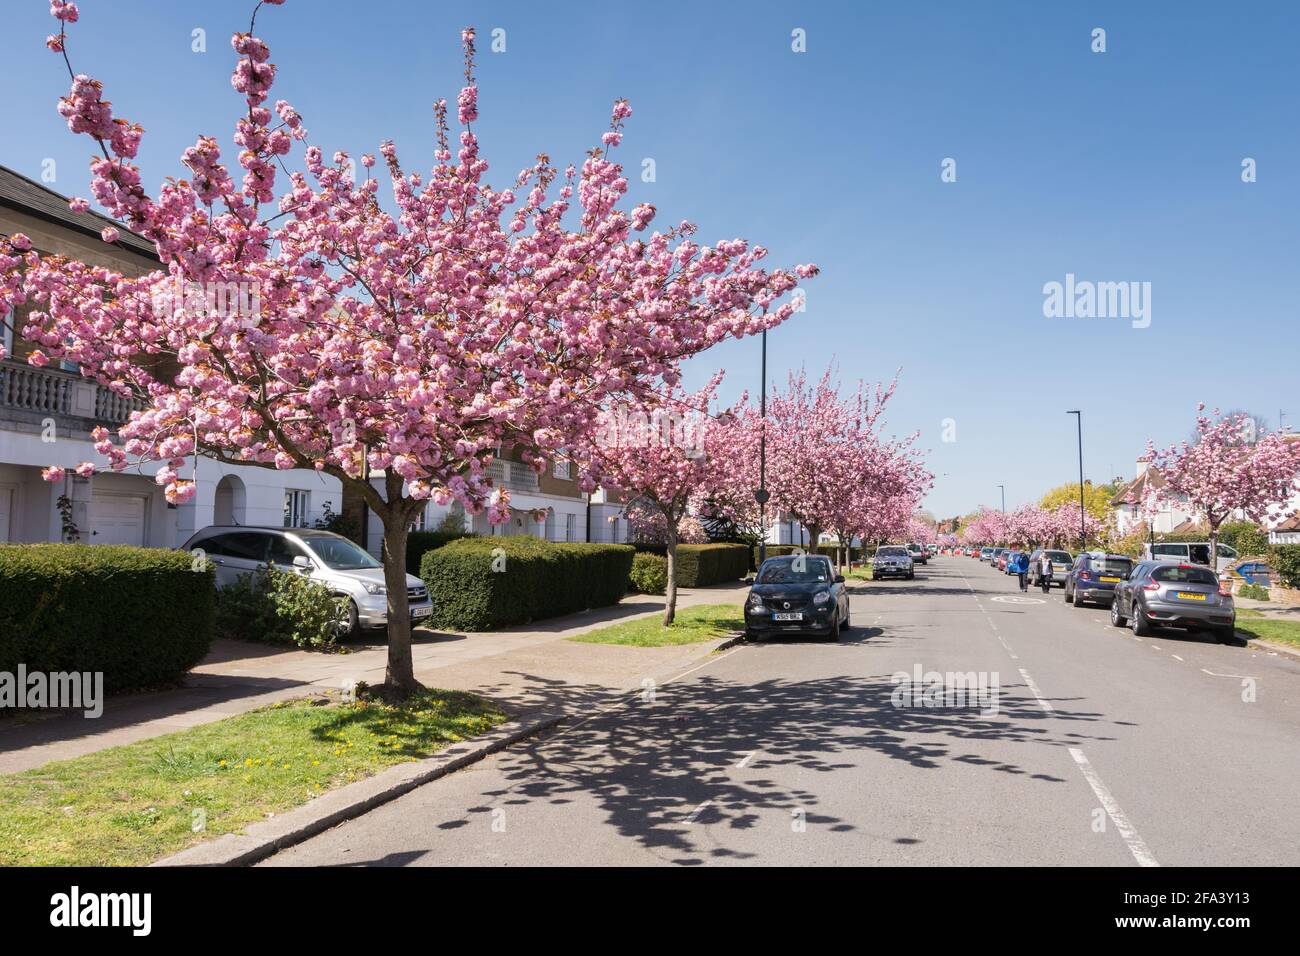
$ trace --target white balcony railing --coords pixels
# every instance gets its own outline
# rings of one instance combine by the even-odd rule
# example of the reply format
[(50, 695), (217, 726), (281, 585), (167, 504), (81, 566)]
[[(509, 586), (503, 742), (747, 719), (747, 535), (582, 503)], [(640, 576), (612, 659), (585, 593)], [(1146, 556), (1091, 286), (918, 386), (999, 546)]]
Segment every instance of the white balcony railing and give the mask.
[(488, 466), (487, 473), (495, 485), (514, 491), (525, 493), (537, 493), (540, 489), (537, 472), (525, 464), (495, 458)]
[(0, 362), (0, 409), (17, 409), (37, 414), (82, 418), (101, 424), (116, 424), (126, 421), (131, 411), (143, 406), (140, 400), (121, 396), (75, 373), (57, 369), (39, 368), (17, 362)]

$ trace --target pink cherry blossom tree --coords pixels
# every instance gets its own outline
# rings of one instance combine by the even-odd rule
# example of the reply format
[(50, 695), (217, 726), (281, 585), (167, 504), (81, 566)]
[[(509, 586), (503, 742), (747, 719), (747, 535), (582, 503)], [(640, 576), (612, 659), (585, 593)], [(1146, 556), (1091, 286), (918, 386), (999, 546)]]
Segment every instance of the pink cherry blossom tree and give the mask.
[(736, 408), (713, 415), (709, 412), (722, 376), (719, 372), (704, 388), (692, 395), (670, 386), (660, 394), (644, 396), (639, 403), (621, 406), (607, 414), (598, 438), (583, 450), (590, 470), (602, 474), (605, 485), (632, 497), (639, 523), (662, 531), (667, 557), (667, 580), (664, 627), (674, 623), (677, 593), (677, 552), (685, 522), (694, 520), (693, 513), (712, 493), (726, 488), (735, 465), (731, 455), (731, 432), (740, 427)]
[[(557, 169), (544, 154), (502, 189), (490, 185), (474, 127), (479, 115), (472, 28), (463, 32), (465, 82), (455, 103), (455, 135), (444, 100), (435, 102), (434, 165), (427, 175), (405, 170), (391, 141), (379, 145), (389, 200), (382, 204), (374, 157), (325, 152), (308, 142), (304, 120), (287, 100), (267, 101), (278, 74), (267, 44), (253, 34), (263, 2), (232, 42), (237, 58), (231, 84), (242, 99), (233, 131), (238, 171), (227, 166), (217, 137), (202, 134), (182, 156), (182, 172), (150, 194), (135, 161), (143, 129), (115, 113), (98, 80), (72, 70), (68, 26), (79, 18), (75, 3), (54, 0), (60, 31), (46, 42), (67, 63), (72, 87), (58, 105), (72, 132), (94, 142), (91, 193), (106, 213), (156, 244), (162, 268), (142, 277), (35, 252), (22, 234), (0, 239), (0, 321), (12, 322), (20, 305), (30, 309), (17, 332), (38, 345), (29, 362), (72, 361), (88, 379), (145, 404), (114, 436), (98, 429), (95, 448), (118, 471), (134, 460), (165, 463), (157, 476), (171, 502), (184, 503), (195, 491), (183, 471), (194, 456), (267, 468), (312, 468), (334, 476), (363, 497), (383, 524), (389, 631), (386, 684), (397, 692), (415, 688), (404, 568), (408, 528), (430, 498), (505, 521), (510, 497), (488, 478), (487, 467), (498, 444), (514, 445), (539, 470), (548, 455), (589, 442), (601, 410), (621, 395), (676, 381), (679, 362), (726, 338), (754, 334), (788, 319), (795, 304), (780, 300), (817, 269), (764, 270), (765, 248), (737, 239), (699, 245), (689, 222), (642, 236), (656, 216), (652, 205), (620, 209), (629, 183), (610, 153), (620, 144), (631, 107), (615, 101), (609, 126), (579, 168)], [(212, 291), (232, 288), (255, 292), (256, 314), (212, 308)], [(589, 469), (579, 480), (591, 490), (600, 476)]]
[(1210, 528), (1211, 567), (1217, 568), (1217, 548), (1220, 525), (1238, 509), (1258, 523), (1274, 516), (1300, 486), (1300, 442), (1285, 433), (1273, 432), (1251, 442), (1242, 441), (1245, 435), (1255, 437), (1254, 424), (1245, 412), (1220, 416), (1217, 408), (1206, 416), (1204, 403), (1199, 404), (1194, 442), (1184, 441), (1159, 451), (1148, 442), (1152, 468), (1157, 469), (1166, 481), (1159, 494), (1165, 501), (1183, 497)]

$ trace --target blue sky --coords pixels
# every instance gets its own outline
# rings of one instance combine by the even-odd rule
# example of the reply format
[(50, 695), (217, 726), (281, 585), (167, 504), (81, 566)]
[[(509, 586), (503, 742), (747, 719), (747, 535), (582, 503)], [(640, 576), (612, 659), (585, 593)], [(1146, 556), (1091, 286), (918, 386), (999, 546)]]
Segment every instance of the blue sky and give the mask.
[[(274, 92), (300, 109), (315, 144), (359, 154), (392, 137), (409, 169), (432, 148), (432, 101), (459, 89), (458, 28), (471, 23), (480, 29), (480, 141), (500, 186), (540, 151), (576, 164), (605, 127), (612, 98), (630, 97), (634, 111), (620, 156), (633, 174), (632, 201), (653, 201), (663, 222), (696, 221), (704, 241), (742, 235), (770, 247), (774, 263), (818, 262), (824, 272), (808, 286), (808, 310), (770, 335), (771, 379), (802, 363), (817, 374), (835, 359), (846, 381), (902, 376), (888, 419), (897, 434), (919, 431), (937, 481), (927, 505), (942, 517), (997, 503), (1001, 483), (1011, 508), (1078, 474), (1072, 407), (1084, 411), (1084, 466), (1089, 479), (1129, 474), (1148, 437), (1165, 444), (1189, 433), (1197, 402), (1256, 411), (1276, 427), (1280, 408), (1298, 428), (1296, 282), (1300, 272), (1300, 190), (1292, 167), (1300, 153), (1300, 5), (1292, 3), (801, 3), (571, 3), (563, 11), (526, 3), (428, 4), (293, 0), (260, 13), (258, 29), (280, 70)], [(103, 80), (117, 112), (146, 126), (141, 160), (148, 185), (181, 172), (177, 158), (201, 131), (227, 139), (239, 102), (229, 85), (231, 32), (246, 28), (250, 2), (83, 0), (70, 45), (74, 66)], [(57, 161), (59, 191), (87, 196), (89, 142), (70, 134), (53, 107), (68, 85), (61, 61), (42, 47), (53, 21), (43, 0), (10, 0), (0, 46), (11, 88), (0, 104), (0, 162), (37, 178), (47, 157)], [(1042, 288), (1069, 273), (1082, 280), (1151, 282), (1151, 327), (1139, 329), (1124, 319), (1044, 318)], [(694, 384), (722, 366), (730, 390), (758, 390), (758, 341), (723, 344), (692, 363)], [(208, 53), (190, 51), (195, 27), (207, 30)], [(492, 29), (505, 29), (506, 52), (488, 52)], [(955, 158), (957, 182), (940, 182), (940, 163)], [(644, 157), (655, 159), (656, 182), (636, 177)], [(1240, 181), (1245, 157), (1257, 161), (1258, 182)], [(1089, 50), (1095, 27), (1106, 29), (1106, 53)], [(807, 52), (790, 50), (794, 28), (806, 30)], [(943, 420), (953, 419), (956, 441), (942, 441)]]

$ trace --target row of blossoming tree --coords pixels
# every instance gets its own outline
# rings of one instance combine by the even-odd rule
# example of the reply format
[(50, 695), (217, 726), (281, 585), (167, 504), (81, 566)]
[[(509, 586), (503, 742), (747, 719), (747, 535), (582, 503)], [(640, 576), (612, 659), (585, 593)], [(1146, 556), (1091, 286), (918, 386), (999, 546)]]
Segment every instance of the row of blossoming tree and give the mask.
[[(29, 362), (71, 361), (87, 378), (144, 404), (115, 435), (99, 428), (95, 447), (113, 471), (153, 463), (170, 503), (191, 499), (195, 457), (266, 468), (309, 468), (331, 475), (361, 496), (382, 522), (389, 621), (386, 685), (398, 693), (418, 686), (413, 673), (405, 568), (408, 528), (429, 499), (506, 521), (510, 497), (487, 476), (494, 448), (509, 444), (537, 469), (562, 450), (577, 463), (581, 486), (634, 481), (638, 465), (598, 447), (611, 409), (625, 401), (653, 409), (678, 386), (680, 362), (723, 340), (771, 329), (792, 316), (791, 291), (817, 268), (765, 269), (766, 249), (741, 239), (701, 245), (690, 222), (648, 233), (655, 207), (621, 208), (629, 183), (612, 156), (632, 111), (627, 101), (615, 100), (609, 125), (579, 167), (556, 168), (544, 153), (502, 189), (492, 186), (474, 127), (479, 115), (473, 29), (462, 32), (465, 82), (453, 108), (436, 101), (432, 168), (425, 174), (405, 168), (392, 141), (378, 145), (384, 174), (372, 174), (376, 160), (310, 146), (304, 120), (286, 99), (267, 104), (278, 74), (267, 44), (254, 33), (264, 0), (255, 7), (247, 31), (234, 34), (233, 87), (242, 99), (233, 129), (238, 171), (226, 164), (218, 137), (201, 134), (181, 157), (183, 172), (150, 193), (135, 161), (144, 130), (115, 112), (99, 81), (73, 70), (69, 26), (80, 18), (75, 3), (53, 0), (59, 30), (46, 44), (66, 62), (72, 87), (58, 105), (71, 131), (92, 141), (91, 191), (107, 215), (156, 244), (161, 268), (140, 277), (36, 251), (21, 233), (0, 239), (0, 317), (37, 346)], [(257, 289), (257, 316), (221, 314), (174, 292), (195, 287)], [(101, 238), (115, 244), (120, 232), (109, 226)]]

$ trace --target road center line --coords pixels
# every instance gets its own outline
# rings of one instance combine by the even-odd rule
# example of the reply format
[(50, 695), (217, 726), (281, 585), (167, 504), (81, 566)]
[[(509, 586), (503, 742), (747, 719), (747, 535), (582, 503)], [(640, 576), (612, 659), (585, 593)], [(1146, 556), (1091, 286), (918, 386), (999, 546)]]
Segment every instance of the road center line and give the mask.
[(1050, 713), (1054, 713), (1054, 707), (1042, 694), (1035, 682), (1025, 669), (1021, 668), (1018, 671), (1044, 711)]
[(1138, 864), (1144, 867), (1159, 867), (1158, 863), (1096, 771), (1095, 771), (1080, 748), (1069, 748), (1070, 753)]

